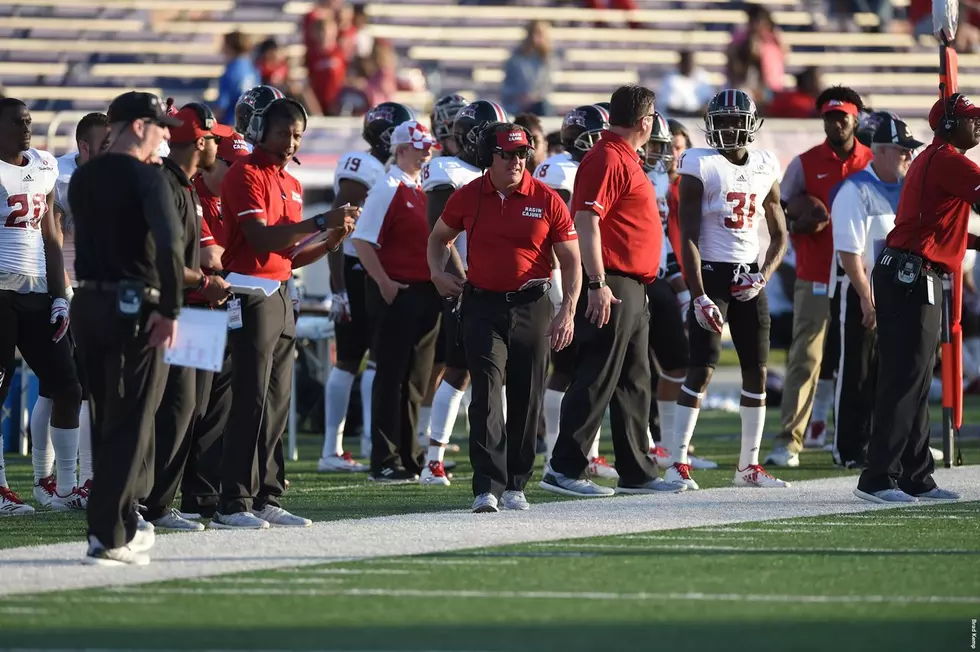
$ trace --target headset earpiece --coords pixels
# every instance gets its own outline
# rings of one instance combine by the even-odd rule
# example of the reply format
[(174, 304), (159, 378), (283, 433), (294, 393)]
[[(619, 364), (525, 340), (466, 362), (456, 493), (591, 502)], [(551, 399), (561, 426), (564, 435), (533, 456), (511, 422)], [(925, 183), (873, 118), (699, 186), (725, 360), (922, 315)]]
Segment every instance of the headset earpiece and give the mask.
[(256, 141), (260, 143), (264, 142), (266, 136), (265, 132), (267, 124), (266, 113), (272, 106), (278, 103), (288, 103), (298, 108), (302, 115), (303, 119), (303, 130), (305, 131), (308, 125), (308, 115), (305, 108), (301, 103), (291, 98), (285, 97), (278, 98), (269, 103), (262, 111), (255, 111), (250, 120), (249, 127), (256, 136)]
[[(494, 122), (486, 125), (481, 131), (478, 139), (477, 156), (476, 165), (481, 169), (489, 168), (492, 164), (493, 151), (496, 145), (495, 141), (498, 128), (508, 123)], [(508, 125), (509, 129), (515, 126), (523, 131), (529, 144), (533, 147), (533, 142), (531, 132), (526, 127), (519, 125)]]
[(953, 116), (956, 104), (957, 104), (961, 96), (959, 93), (955, 93), (949, 97), (944, 107), (944, 116), (941, 125), (942, 130), (948, 135), (952, 135), (957, 125), (958, 120)]

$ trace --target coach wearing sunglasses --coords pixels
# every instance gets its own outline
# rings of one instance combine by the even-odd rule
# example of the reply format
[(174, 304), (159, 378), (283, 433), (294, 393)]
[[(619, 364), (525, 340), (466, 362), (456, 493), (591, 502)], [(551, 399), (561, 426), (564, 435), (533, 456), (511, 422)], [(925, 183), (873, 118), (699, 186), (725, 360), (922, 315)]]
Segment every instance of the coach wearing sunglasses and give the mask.
[[(559, 351), (572, 341), (574, 313), (582, 278), (576, 230), (566, 205), (557, 193), (532, 176), (525, 166), (533, 151), (527, 129), (511, 123), (492, 123), (480, 135), (477, 165), (487, 172), (455, 192), (448, 201), (428, 240), (428, 263), (434, 283), (443, 295), (463, 295), (460, 309), (466, 358), (473, 382), (470, 408), (470, 457), (473, 468), (474, 513), (497, 512), (499, 503), (504, 509), (529, 510), (524, 490), (533, 469), (537, 429), (548, 362), (548, 345)], [(465, 229), (468, 243), (468, 278), (464, 283), (444, 271), (452, 243)], [(563, 303), (556, 317), (549, 295), (553, 250), (562, 268)], [(506, 379), (507, 409), (505, 417), (502, 395)]]

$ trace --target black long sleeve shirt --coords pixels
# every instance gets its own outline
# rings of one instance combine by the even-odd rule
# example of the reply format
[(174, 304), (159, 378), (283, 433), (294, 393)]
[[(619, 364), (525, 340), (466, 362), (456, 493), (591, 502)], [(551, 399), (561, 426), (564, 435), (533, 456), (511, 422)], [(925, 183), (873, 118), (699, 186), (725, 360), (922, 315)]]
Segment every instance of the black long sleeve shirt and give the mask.
[(183, 273), (183, 227), (176, 211), (175, 198), (161, 170), (126, 154), (107, 153), (93, 159), (80, 167), (72, 176), (68, 196), (75, 223), (76, 260), (75, 269), (78, 280), (111, 283), (123, 280), (136, 280), (160, 291), (160, 301), (157, 309), (164, 317), (175, 318), (180, 308)]

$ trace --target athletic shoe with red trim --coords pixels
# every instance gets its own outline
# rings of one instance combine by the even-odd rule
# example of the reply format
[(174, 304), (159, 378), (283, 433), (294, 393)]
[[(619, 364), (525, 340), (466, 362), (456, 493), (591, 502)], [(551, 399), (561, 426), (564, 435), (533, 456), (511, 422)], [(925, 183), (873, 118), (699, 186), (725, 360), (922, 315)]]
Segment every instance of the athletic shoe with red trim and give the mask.
[(0, 516), (23, 516), (35, 514), (35, 510), (32, 506), (27, 505), (11, 490), (7, 487), (0, 486)]
[(598, 456), (590, 460), (585, 474), (590, 477), (596, 477), (606, 479), (611, 479), (615, 480), (619, 479), (619, 475), (615, 468), (609, 464), (604, 456)]
[(33, 490), (33, 494), (35, 501), (43, 507), (50, 507), (52, 498), (55, 496), (56, 482), (55, 476), (51, 475), (36, 481)]
[(787, 488), (791, 486), (789, 482), (783, 481), (771, 475), (760, 465), (756, 464), (737, 470), (733, 482), (734, 486), (765, 488)]
[(447, 475), (443, 461), (430, 461), (423, 469), (418, 482), (422, 485), (450, 486), (450, 481)]

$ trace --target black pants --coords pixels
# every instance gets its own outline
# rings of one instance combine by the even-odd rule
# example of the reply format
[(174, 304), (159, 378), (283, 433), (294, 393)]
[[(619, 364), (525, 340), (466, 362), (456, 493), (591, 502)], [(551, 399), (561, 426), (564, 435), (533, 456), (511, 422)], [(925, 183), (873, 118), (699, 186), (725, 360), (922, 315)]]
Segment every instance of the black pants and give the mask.
[(936, 487), (932, 476), (934, 464), (929, 448), (929, 421), (928, 398), (941, 328), (942, 292), (940, 279), (935, 273), (923, 271), (911, 288), (896, 284), (894, 267), (881, 264), (881, 257), (872, 274), (873, 293), (876, 306), (878, 338), (877, 356), (879, 366), (871, 440), (868, 449), (867, 468), (860, 477), (857, 488), (870, 493), (897, 487), (910, 494), (924, 493)]
[(842, 347), (841, 323), (842, 319), (841, 304), (843, 290), (839, 282), (830, 301), (830, 313), (825, 337), (823, 354), (819, 376), (819, 380), (830, 380), (835, 378), (838, 372), (839, 363)]
[(232, 402), (232, 383), (230, 350), (226, 349), (222, 370), (218, 373), (198, 369), (196, 381), (196, 410), (191, 423), (189, 435), (189, 450), (181, 484), (181, 511), (200, 514), (206, 517), (213, 515), (219, 501), (220, 476), (223, 436), (231, 412)]
[[(553, 307), (546, 293), (531, 299), (536, 293), (509, 303), (503, 293), (485, 293), (470, 289), (465, 295), (462, 312), (463, 335), (472, 382), (472, 395), (469, 408), (470, 438), (469, 454), (474, 473), (472, 484), (474, 497), (488, 492), (498, 496), (505, 490), (523, 491), (533, 471), (537, 431), (548, 364), (549, 341), (545, 334), (552, 318)], [(507, 414), (504, 413), (502, 396), (506, 380)]]
[(349, 302), (350, 321), (335, 323), (336, 354), (338, 361), (345, 362), (359, 363), (370, 348), (371, 332), (365, 302), (365, 281), (367, 275), (357, 257), (351, 256), (344, 256), (344, 276)]
[[(655, 395), (661, 372), (682, 370), (686, 373), (689, 363), (689, 346), (682, 316), (676, 301), (676, 294), (665, 279), (659, 278), (652, 283), (646, 286), (650, 313), (649, 344), (648, 350), (651, 372), (651, 387)], [(651, 399), (649, 425), (653, 440), (659, 443), (661, 439), (658, 405), (656, 399)]]
[(190, 441), (187, 434), (195, 410), (196, 396), (196, 370), (188, 367), (172, 366), (169, 371), (161, 404), (155, 416), (155, 449), (153, 458), (146, 463), (153, 468), (151, 489), (142, 504), (146, 507), (144, 518), (151, 522), (168, 513), (180, 482), (190, 448)]
[(862, 313), (860, 297), (846, 278), (839, 287), (841, 324), (841, 350), (836, 390), (834, 444), (833, 454), (837, 463), (843, 465), (848, 462), (865, 463), (871, 434), (877, 375), (876, 330), (865, 328), (862, 324)]
[(138, 321), (140, 327), (137, 333), (135, 321), (116, 317), (116, 294), (79, 289), (72, 301), (71, 312), (74, 334), (89, 381), (93, 419), (92, 442), (94, 479), (87, 510), (89, 535), (95, 536), (104, 546), (111, 548), (123, 546), (134, 537), (137, 525), (135, 506), (138, 495), (142, 463), (154, 436), (154, 417), (163, 395), (168, 369), (164, 363), (162, 349), (148, 346), (145, 326), (151, 307), (147, 305)]
[(403, 466), (408, 472), (419, 473), (422, 469), (416, 434), (419, 409), (432, 370), (441, 314), (441, 299), (432, 283), (414, 283), (399, 292), (390, 306), (385, 302), (376, 283), (369, 277), (366, 282), (366, 305), (374, 328), (372, 347), (376, 360), (376, 369), (372, 392), (372, 414), (371, 433), (372, 441), (371, 470), (375, 475), (385, 468)]
[(580, 344), (578, 363), (573, 380), (562, 403), (560, 430), (551, 461), (552, 470), (576, 479), (583, 474), (588, 464), (588, 452), (604, 417), (606, 406), (610, 407), (612, 435), (617, 470), (624, 485), (643, 483), (656, 476), (656, 465), (648, 456), (646, 430), (650, 414), (651, 376), (648, 353), (649, 341), (649, 315), (645, 285), (636, 280), (607, 272), (607, 283), (612, 292), (622, 303), (612, 306), (610, 321), (600, 329), (584, 318), (588, 299), (585, 291), (580, 298), (576, 316), (576, 336)]
[(278, 499), (284, 491), (281, 453), (275, 454), (287, 426), (295, 344), (295, 322), (290, 298), (284, 282), (278, 291), (270, 297), (240, 296), (242, 310), (242, 328), (229, 330), (229, 346), (232, 358), (232, 407), (222, 451), (221, 490), (219, 512), (225, 514), (262, 509), (268, 504), (279, 506)]

